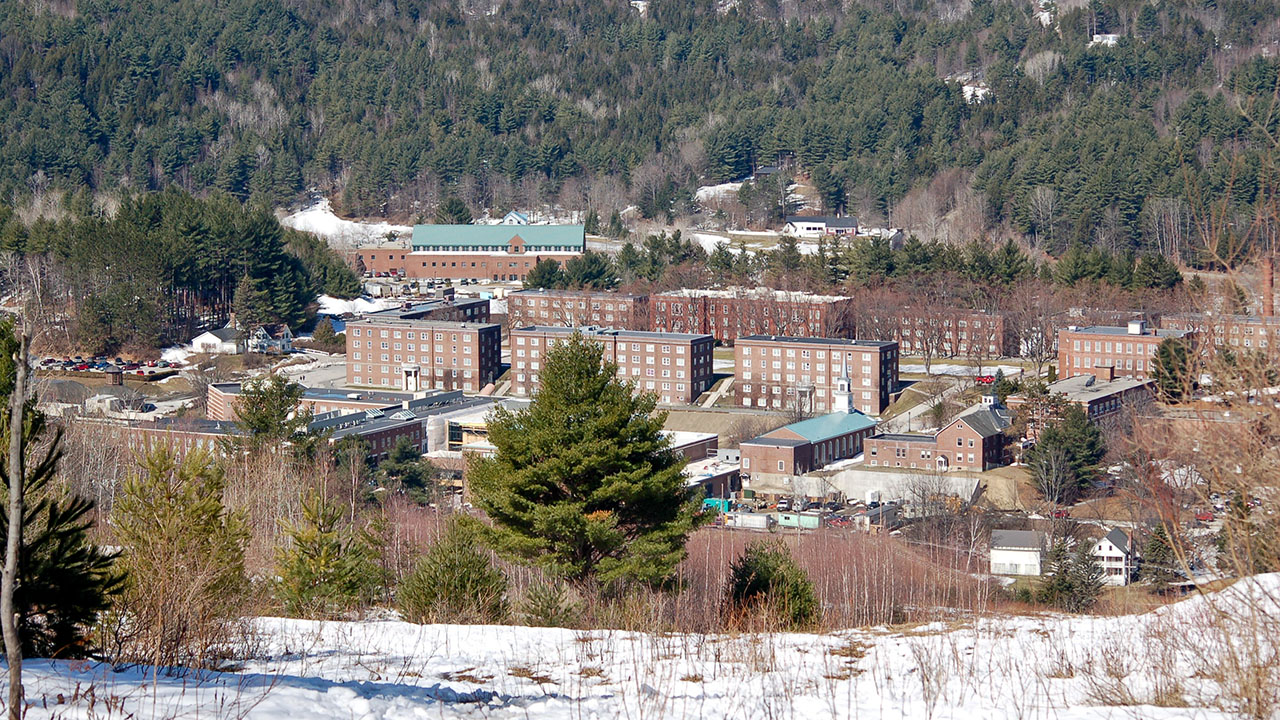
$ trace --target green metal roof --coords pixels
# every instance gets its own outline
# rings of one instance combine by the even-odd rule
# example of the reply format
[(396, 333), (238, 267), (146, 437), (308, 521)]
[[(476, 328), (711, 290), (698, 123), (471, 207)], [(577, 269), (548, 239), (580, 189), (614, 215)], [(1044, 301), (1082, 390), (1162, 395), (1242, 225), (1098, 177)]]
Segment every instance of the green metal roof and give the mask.
[(876, 420), (856, 411), (851, 413), (837, 412), (805, 420), (788, 425), (783, 428), (799, 435), (810, 442), (820, 442), (831, 438), (866, 429), (875, 428)]
[(551, 247), (566, 247), (577, 252), (585, 249), (585, 230), (583, 225), (416, 225), (413, 230), (412, 239), (413, 250), (417, 251), (425, 247), (440, 247), (448, 249), (471, 249), (491, 247), (500, 247), (504, 250), (514, 237), (519, 236), (524, 242), (528, 252)]

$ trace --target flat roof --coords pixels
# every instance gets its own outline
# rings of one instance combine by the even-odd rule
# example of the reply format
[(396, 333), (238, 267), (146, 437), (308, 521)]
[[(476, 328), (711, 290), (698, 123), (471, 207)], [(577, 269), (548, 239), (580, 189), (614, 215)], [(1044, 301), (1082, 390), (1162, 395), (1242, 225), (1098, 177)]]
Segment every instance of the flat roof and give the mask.
[(507, 245), (516, 237), (522, 239), (527, 247), (573, 247), (577, 249), (585, 248), (585, 227), (581, 225), (414, 225), (412, 233), (411, 244), (415, 251), (424, 246), (450, 246), (456, 248), (472, 248)]
[(609, 291), (565, 290), (542, 288), (529, 288), (506, 293), (508, 298), (518, 295), (551, 295), (569, 297), (600, 298), (636, 299), (649, 297), (645, 295), (617, 293)]
[(736, 343), (747, 341), (792, 343), (797, 344), (812, 344), (836, 346), (867, 347), (881, 349), (898, 345), (897, 341), (879, 341), (837, 338), (813, 338), (756, 334), (737, 338)]
[(701, 289), (691, 289), (687, 288), (655, 294), (655, 297), (670, 297), (717, 298), (768, 299), (797, 302), (831, 302), (851, 299), (847, 296), (821, 295), (797, 291), (774, 290), (769, 288), (758, 288), (735, 288), (719, 290)]
[[(336, 388), (305, 387), (302, 398), (306, 400), (318, 401), (323, 400), (342, 400), (378, 403), (386, 405), (399, 404), (406, 400), (412, 400), (417, 397), (414, 393), (389, 391), (347, 390)], [(243, 392), (242, 384), (238, 382), (226, 382), (213, 384), (221, 391), (230, 395), (238, 395)], [(430, 397), (436, 394), (441, 394), (445, 391), (429, 390), (421, 397)]]
[(1050, 393), (1063, 395), (1070, 401), (1087, 401), (1145, 386), (1153, 386), (1155, 382), (1148, 380), (1140, 380), (1130, 377), (1119, 377), (1109, 381), (1099, 379), (1092, 374), (1074, 376), (1056, 381), (1047, 385), (1046, 390)]
[(565, 335), (577, 332), (590, 336), (613, 335), (619, 338), (688, 341), (693, 342), (703, 340), (714, 342), (714, 336), (709, 334), (693, 333), (677, 333), (629, 330), (608, 327), (588, 326), (575, 327), (535, 325), (512, 329), (511, 333), (548, 333)]
[(1123, 327), (1113, 326), (1084, 326), (1073, 329), (1069, 327), (1063, 330), (1070, 333), (1115, 336), (1177, 338), (1184, 337), (1189, 331), (1169, 329), (1158, 329), (1150, 327), (1144, 327), (1144, 331), (1141, 335), (1130, 333), (1127, 326)]
[(918, 442), (934, 444), (936, 439), (933, 435), (909, 433), (879, 433), (868, 439), (876, 439), (900, 442)]

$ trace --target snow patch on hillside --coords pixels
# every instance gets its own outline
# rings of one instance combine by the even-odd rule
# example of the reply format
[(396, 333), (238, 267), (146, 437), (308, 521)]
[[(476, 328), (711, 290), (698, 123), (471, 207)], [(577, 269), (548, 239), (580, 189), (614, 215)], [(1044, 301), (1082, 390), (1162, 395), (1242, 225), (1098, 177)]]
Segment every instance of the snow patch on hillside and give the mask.
[(719, 201), (736, 199), (737, 194), (743, 185), (743, 182), (728, 182), (716, 185), (698, 187), (695, 193), (695, 199), (699, 202)]
[(376, 299), (362, 296), (351, 300), (344, 300), (321, 294), (317, 299), (319, 306), (318, 314), (331, 315), (342, 315), (347, 313), (362, 314), (386, 309), (397, 306), (399, 302), (394, 299), (388, 298)]
[(400, 240), (406, 240), (412, 235), (412, 227), (381, 222), (371, 223), (348, 220), (338, 216), (333, 212), (330, 201), (326, 198), (317, 198), (312, 204), (281, 219), (281, 224), (295, 229), (320, 235), (330, 241), (348, 245), (379, 244), (389, 242), (388, 235), (394, 232)]

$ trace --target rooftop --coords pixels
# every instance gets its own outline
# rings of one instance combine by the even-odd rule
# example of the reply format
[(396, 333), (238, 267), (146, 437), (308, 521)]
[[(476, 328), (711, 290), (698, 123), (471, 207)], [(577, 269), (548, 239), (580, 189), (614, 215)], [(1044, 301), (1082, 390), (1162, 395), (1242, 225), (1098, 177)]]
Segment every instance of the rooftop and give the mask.
[(507, 294), (508, 299), (515, 296), (532, 296), (543, 295), (561, 297), (569, 296), (573, 297), (596, 298), (637, 299), (647, 297), (646, 295), (627, 294), (608, 291), (575, 290), (540, 288), (532, 288), (514, 291)]
[(896, 442), (908, 442), (933, 443), (937, 440), (933, 435), (910, 433), (881, 433), (873, 436), (873, 439), (877, 439)]
[(776, 438), (766, 434), (757, 437), (751, 440), (742, 441), (740, 445), (754, 445), (784, 447), (796, 447), (808, 444), (810, 440), (787, 438)]
[(797, 291), (774, 290), (769, 288), (735, 288), (719, 290), (683, 288), (683, 289), (655, 294), (659, 297), (717, 298), (732, 299), (736, 298), (749, 299), (767, 299), (786, 302), (827, 303), (851, 299), (845, 296), (821, 295)]
[(523, 333), (544, 333), (568, 335), (578, 332), (589, 336), (612, 335), (619, 338), (642, 339), (695, 342), (704, 340), (709, 341), (714, 341), (714, 336), (707, 334), (685, 333), (675, 333), (628, 330), (594, 326), (569, 327), (563, 326), (546, 326), (537, 325), (519, 328), (515, 328), (512, 332)]
[(417, 303), (407, 302), (397, 307), (365, 313), (359, 319), (350, 322), (373, 320), (380, 322), (393, 321), (419, 321), (426, 315), (446, 308), (475, 305), (481, 303), (487, 304), (487, 300), (475, 298), (458, 298), (453, 300), (435, 300)]
[(1153, 382), (1149, 380), (1140, 380), (1130, 377), (1121, 377), (1108, 381), (1099, 379), (1093, 374), (1075, 376), (1056, 381), (1046, 386), (1046, 392), (1053, 394), (1062, 394), (1068, 401), (1079, 402), (1087, 402), (1145, 386), (1152, 386)]
[(1128, 327), (1112, 326), (1086, 326), (1080, 327), (1072, 326), (1065, 331), (1079, 334), (1138, 337), (1180, 338), (1187, 335), (1189, 331), (1168, 329), (1157, 329), (1144, 325), (1142, 334), (1131, 333)]
[(992, 549), (1031, 550), (1043, 550), (1046, 543), (1045, 535), (1039, 531), (1021, 530), (992, 530), (991, 545)]
[(1010, 414), (1006, 408), (996, 405), (982, 403), (970, 407), (958, 414), (951, 422), (963, 421), (984, 438), (993, 436), (1002, 432), (1011, 425)]
[(415, 250), (424, 247), (443, 246), (453, 248), (479, 248), (501, 246), (504, 250), (511, 241), (518, 237), (530, 248), (557, 247), (585, 248), (585, 229), (583, 225), (416, 225), (413, 229), (411, 244)]
[[(790, 424), (772, 432), (788, 430), (802, 436), (808, 442), (818, 442), (850, 433), (876, 427), (876, 420), (856, 411), (850, 413), (836, 412)], [(761, 437), (772, 439), (769, 433)]]
[(885, 348), (899, 345), (893, 341), (878, 341), (837, 338), (814, 338), (768, 335), (750, 335), (738, 338), (735, 342), (740, 343), (746, 341), (791, 343), (800, 344), (878, 348)]
[(858, 228), (857, 217), (846, 217), (824, 216), (815, 215), (813, 216), (787, 216), (784, 220), (788, 223), (802, 222), (819, 223), (823, 223), (829, 226), (838, 227)]

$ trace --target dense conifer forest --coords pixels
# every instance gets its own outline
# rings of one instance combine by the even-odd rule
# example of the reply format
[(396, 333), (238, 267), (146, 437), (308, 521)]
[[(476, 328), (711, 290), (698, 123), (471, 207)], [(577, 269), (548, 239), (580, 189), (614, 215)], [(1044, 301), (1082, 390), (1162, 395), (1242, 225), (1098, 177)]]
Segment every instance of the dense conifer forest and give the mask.
[[(859, 2), (742, 0), (654, 0), (646, 4), (570, 0), (322, 2), (315, 0), (19, 0), (0, 6), (0, 198), (21, 198), (53, 188), (82, 193), (158, 190), (174, 185), (198, 194), (211, 189), (264, 204), (286, 204), (313, 189), (331, 194), (346, 213), (417, 218), (445, 197), (462, 196), (474, 209), (556, 201), (605, 216), (633, 204), (650, 217), (696, 214), (695, 187), (744, 178), (759, 166), (787, 162), (816, 186), (825, 210), (888, 218), (926, 189), (937, 198), (939, 215), (967, 202), (979, 220), (967, 234), (1008, 231), (1055, 255), (1075, 244), (1103, 244), (1109, 252), (1152, 251), (1185, 261), (1196, 218), (1227, 211), (1246, 225), (1275, 183), (1266, 159), (1276, 148), (1279, 14), (1275, 0), (1099, 0), (1053, 4), (959, 0)], [(1095, 34), (1119, 35), (1114, 45), (1090, 43)]]

